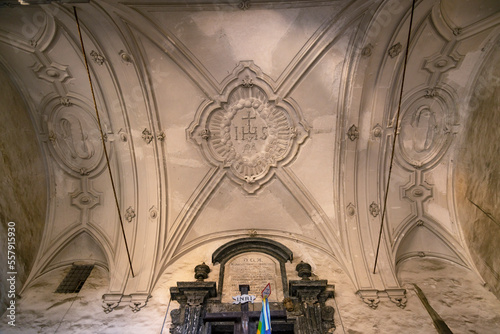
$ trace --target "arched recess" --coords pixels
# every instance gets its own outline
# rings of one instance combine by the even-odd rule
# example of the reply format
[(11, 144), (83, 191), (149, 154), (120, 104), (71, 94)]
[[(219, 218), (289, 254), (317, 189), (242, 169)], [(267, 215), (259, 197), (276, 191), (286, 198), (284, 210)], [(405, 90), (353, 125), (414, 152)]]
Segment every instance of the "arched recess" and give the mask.
[(83, 261), (92, 262), (97, 265), (107, 268), (109, 262), (107, 258), (106, 253), (100, 245), (90, 233), (84, 231), (74, 236), (72, 240), (70, 241), (55, 255), (47, 266), (45, 270), (49, 270), (54, 267), (58, 267), (68, 265), (76, 261)]
[(402, 238), (400, 239), (399, 243), (395, 244), (394, 251), (395, 257), (394, 261), (397, 268), (399, 263), (410, 258), (419, 257), (434, 257), (448, 260), (465, 267), (469, 267), (466, 259), (461, 253), (461, 252), (448, 242), (446, 237), (439, 232), (428, 222), (424, 223), (422, 219), (412, 224), (408, 224), (406, 227), (401, 233)]
[(109, 249), (103, 246), (98, 237), (88, 229), (84, 229), (75, 232), (49, 252), (50, 256), (39, 261), (40, 266), (30, 277), (23, 291), (27, 289), (37, 279), (47, 273), (62, 267), (68, 266), (75, 262), (79, 262), (92, 263), (103, 268), (108, 272), (112, 271), (109, 265), (113, 266), (112, 256)]
[(293, 252), (285, 246), (275, 241), (263, 238), (244, 238), (231, 241), (221, 246), (212, 254), (212, 263), (224, 263), (231, 258), (245, 252), (261, 252), (270, 255), (283, 262), (289, 261), (293, 261)]
[(253, 252), (263, 253), (273, 257), (279, 261), (284, 295), (288, 296), (288, 285), (286, 273), (285, 262), (294, 260), (292, 251), (285, 246), (275, 241), (263, 238), (253, 237), (248, 238), (244, 238), (231, 241), (218, 248), (212, 255), (212, 264), (220, 263), (219, 281), (218, 288), (218, 294), (221, 295), (223, 287), (223, 281), (226, 262), (232, 258), (242, 253)]

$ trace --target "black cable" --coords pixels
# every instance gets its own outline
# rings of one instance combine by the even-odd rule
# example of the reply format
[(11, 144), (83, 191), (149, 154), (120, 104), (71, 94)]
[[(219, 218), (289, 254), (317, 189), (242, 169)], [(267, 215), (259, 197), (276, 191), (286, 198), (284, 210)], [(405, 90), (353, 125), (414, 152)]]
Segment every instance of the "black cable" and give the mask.
[(385, 216), (390, 182), (392, 171), (395, 150), (397, 134), (398, 134), (399, 121), (400, 115), (402, 98), (405, 78), (409, 49), (413, 18), (414, 16), (415, 0), (413, 0), (412, 4), (410, 20), (404, 61), (401, 86), (399, 97), (398, 107), (396, 116), (393, 141), (392, 145), (392, 149), (390, 163), (386, 188), (384, 196), (384, 200), (379, 234), (374, 266), (373, 273), (374, 274), (376, 273), (376, 269), (380, 246), (383, 229), (384, 220)]
[(167, 310), (165, 314), (164, 320), (162, 326), (162, 328), (160, 334), (163, 334), (163, 331), (165, 324), (167, 318), (170, 305), (171, 301), (171, 296), (169, 299), (168, 307), (167, 305)]
[(100, 131), (103, 148), (106, 159), (109, 174), (110, 178), (116, 206), (118, 213), (119, 219), (127, 253), (129, 263), (132, 277), (135, 277), (132, 265), (131, 258), (129, 250), (125, 232), (121, 213), (113, 177), (108, 154), (105, 142), (104, 134), (102, 128), (100, 118), (96, 101), (92, 82), (87, 59), (86, 55), (83, 41), (79, 22), (77, 14), (76, 7), (73, 7), (74, 11), (74, 14), (77, 25), (82, 51), (91, 91), (97, 119), (98, 126)]

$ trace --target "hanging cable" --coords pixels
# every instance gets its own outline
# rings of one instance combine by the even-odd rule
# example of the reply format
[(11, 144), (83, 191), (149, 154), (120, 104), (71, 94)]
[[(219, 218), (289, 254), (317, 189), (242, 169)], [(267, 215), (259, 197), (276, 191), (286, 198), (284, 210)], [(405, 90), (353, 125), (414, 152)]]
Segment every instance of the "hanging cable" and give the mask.
[(165, 314), (164, 320), (162, 326), (162, 328), (160, 334), (163, 334), (163, 331), (165, 324), (167, 318), (170, 305), (171, 301), (171, 296), (169, 299), (168, 307), (167, 305), (167, 310)]
[(79, 293), (81, 291), (78, 291), (77, 295), (74, 297), (68, 309), (67, 309), (65, 313), (61, 319), (55, 331), (54, 330), (54, 334), (56, 334), (60, 327), (64, 319), (73, 305), (75, 300), (78, 299)]
[(77, 13), (76, 7), (73, 6), (75, 19), (77, 24), (78, 31), (82, 52), (90, 86), (93, 101), (96, 114), (97, 121), (99, 128), (104, 152), (111, 183), (115, 201), (116, 207), (118, 214), (122, 232), (127, 254), (132, 277), (135, 277), (132, 265), (132, 263), (125, 232), (121, 213), (112, 172), (110, 164), (109, 157), (105, 143), (104, 133), (102, 128), (98, 109), (97, 105), (90, 73), (84, 45)]
[(408, 32), (406, 48), (403, 67), (402, 79), (400, 92), (399, 96), (398, 107), (396, 115), (396, 119), (394, 125), (394, 133), (392, 145), (392, 149), (389, 168), (387, 182), (384, 197), (383, 208), (381, 218), (381, 222), (374, 265), (373, 274), (375, 274), (380, 247), (384, 221), (385, 216), (390, 182), (392, 171), (395, 150), (396, 140), (398, 132), (400, 115), (404, 84), (408, 57), (412, 25), (414, 14), (415, 4), (415, 0), (413, 0), (412, 4), (410, 20)]
[(335, 296), (333, 299), (335, 306), (337, 310), (337, 315), (338, 313), (339, 318), (344, 334), (346, 333), (343, 323), (341, 315), (336, 301), (336, 300)]

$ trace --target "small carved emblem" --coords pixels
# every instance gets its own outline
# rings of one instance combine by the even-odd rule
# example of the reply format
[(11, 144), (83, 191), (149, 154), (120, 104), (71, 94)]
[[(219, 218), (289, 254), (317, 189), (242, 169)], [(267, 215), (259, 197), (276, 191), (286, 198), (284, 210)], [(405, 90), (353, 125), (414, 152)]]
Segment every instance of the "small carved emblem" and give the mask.
[(83, 166), (80, 170), (80, 175), (84, 176), (88, 176), (89, 175), (89, 171), (84, 167)]
[(103, 309), (103, 311), (107, 314), (114, 310), (119, 304), (119, 302), (113, 301), (114, 302), (107, 301), (103, 301), (102, 305)]
[(382, 132), (383, 132), (382, 128), (378, 123), (373, 129), (372, 131), (373, 137), (378, 138), (380, 138), (382, 136)]
[(203, 129), (200, 133), (201, 138), (207, 141), (210, 137), (210, 130), (205, 128), (206, 129)]
[(352, 203), (348, 203), (350, 204), (347, 207), (347, 214), (352, 217), (353, 216), (356, 214), (356, 210), (354, 205)]
[(72, 104), (69, 98), (65, 97), (61, 97), (59, 100), (60, 104), (66, 107), (68, 107), (72, 105)]
[(436, 89), (432, 88), (431, 89), (427, 89), (426, 88), (424, 97), (427, 98), (433, 98), (439, 95), (438, 94), (438, 93)]
[(401, 43), (398, 42), (398, 43), (392, 46), (388, 51), (388, 55), (392, 58), (394, 58), (400, 54), (402, 50), (402, 46)]
[(359, 138), (359, 132), (357, 127), (353, 124), (349, 129), (347, 133), (348, 137), (351, 141), (353, 141)]
[(123, 62), (127, 64), (131, 63), (132, 61), (132, 59), (130, 55), (124, 51), (122, 50), (120, 50), (119, 55), (122, 61)]
[(90, 55), (95, 63), (99, 65), (102, 65), (104, 62), (104, 57), (94, 50), (92, 50), (90, 54)]
[(142, 133), (142, 137), (147, 144), (151, 143), (154, 137), (151, 132), (151, 131), (146, 128), (145, 128)]
[(61, 82), (65, 82), (67, 79), (72, 78), (68, 70), (68, 66), (52, 62), (52, 64), (48, 67), (40, 63), (35, 63), (31, 68), (37, 77), (51, 83), (53, 83), (57, 81)]
[(380, 211), (379, 205), (377, 203), (373, 202), (370, 204), (369, 211), (370, 213), (373, 217), (377, 217), (379, 215)]
[(57, 136), (54, 132), (54, 131), (51, 130), (49, 133), (48, 138), (52, 143), (55, 143), (56, 139), (57, 141)]
[(250, 5), (250, 0), (244, 0), (240, 1), (240, 2), (238, 6), (241, 10), (248, 10), (250, 8), (251, 4)]
[(157, 140), (162, 142), (164, 141), (166, 136), (164, 132), (165, 131), (161, 131), (157, 136)]
[(367, 304), (370, 308), (375, 309), (377, 308), (379, 303), (380, 303), (380, 299), (376, 290), (361, 290), (357, 292), (359, 293), (358, 294), (361, 298), (363, 302)]
[(242, 83), (241, 85), (245, 88), (249, 88), (253, 87), (253, 82), (251, 77), (250, 76), (246, 76), (243, 80), (242, 78)]
[(361, 52), (361, 55), (364, 57), (370, 57), (372, 54), (372, 48), (373, 48), (372, 44), (369, 44), (363, 48)]
[(158, 211), (154, 205), (150, 208), (149, 215), (151, 219), (156, 219), (158, 215)]
[(70, 194), (71, 196), (71, 205), (75, 206), (81, 210), (87, 210), (91, 209), (97, 205), (101, 204), (101, 193), (96, 192), (92, 190), (84, 190), (80, 191), (76, 191)]
[(449, 55), (443, 55), (441, 54), (426, 58), (423, 65), (423, 68), (431, 73), (443, 73), (453, 68), (456, 68), (463, 58), (464, 57), (456, 52)]
[(125, 217), (128, 222), (132, 222), (133, 218), (137, 217), (136, 216), (136, 214), (133, 208), (131, 206), (126, 210)]

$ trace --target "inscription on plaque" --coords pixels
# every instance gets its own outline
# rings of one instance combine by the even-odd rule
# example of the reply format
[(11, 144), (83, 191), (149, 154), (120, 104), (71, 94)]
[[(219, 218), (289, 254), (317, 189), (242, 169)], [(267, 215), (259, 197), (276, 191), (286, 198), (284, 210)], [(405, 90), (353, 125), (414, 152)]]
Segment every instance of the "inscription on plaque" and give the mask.
[(273, 292), (269, 298), (270, 302), (283, 300), (283, 290), (281, 278), (280, 265), (276, 259), (265, 254), (259, 253), (245, 253), (235, 257), (226, 263), (225, 267), (224, 282), (222, 296), (222, 302), (233, 302), (233, 296), (239, 295), (239, 285), (247, 284), (251, 287), (249, 293), (257, 296), (254, 302), (259, 303), (263, 299), (259, 296), (263, 288), (270, 282)]

